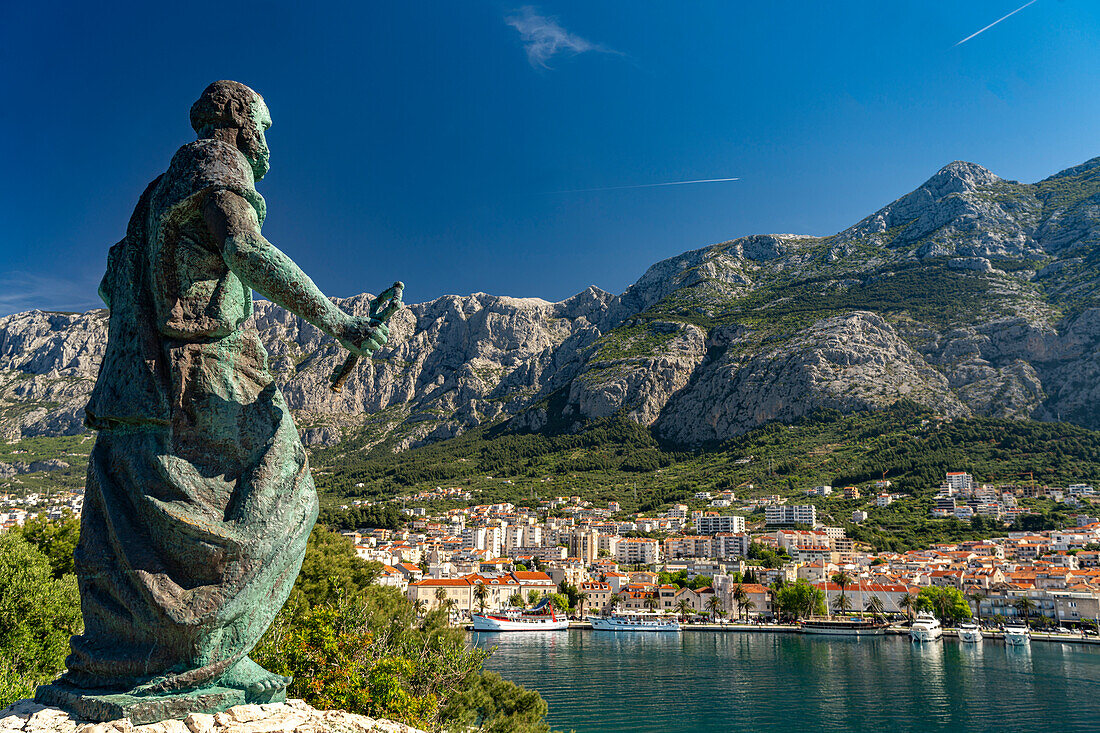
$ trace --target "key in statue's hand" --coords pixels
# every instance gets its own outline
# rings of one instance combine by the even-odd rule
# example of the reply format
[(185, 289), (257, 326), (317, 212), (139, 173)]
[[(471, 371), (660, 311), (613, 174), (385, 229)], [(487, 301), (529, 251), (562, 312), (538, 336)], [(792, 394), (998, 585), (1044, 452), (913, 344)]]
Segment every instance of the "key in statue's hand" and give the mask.
[(386, 321), (405, 305), (402, 303), (403, 283), (399, 281), (372, 300), (368, 317), (349, 317), (347, 331), (338, 339), (350, 352), (343, 365), (332, 375), (331, 391), (340, 393), (344, 383), (354, 369), (360, 355), (370, 353), (379, 349), (388, 341), (389, 331)]

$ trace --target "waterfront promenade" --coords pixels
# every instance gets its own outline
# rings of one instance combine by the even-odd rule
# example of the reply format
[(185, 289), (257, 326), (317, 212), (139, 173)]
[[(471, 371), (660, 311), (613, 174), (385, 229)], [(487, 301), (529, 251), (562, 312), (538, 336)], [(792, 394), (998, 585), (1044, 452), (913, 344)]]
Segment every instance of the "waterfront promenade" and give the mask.
[[(802, 634), (801, 626), (786, 624), (745, 624), (723, 623), (692, 623), (681, 625), (682, 632), (714, 632), (719, 633), (732, 632), (778, 634)], [(1087, 636), (1077, 633), (1069, 634), (1051, 633), (1032, 630), (1030, 636), (1032, 641), (1100, 646), (1100, 638)], [(570, 621), (569, 630), (584, 631), (593, 631), (591, 623), (586, 621)], [(982, 633), (985, 640), (1003, 641), (1003, 631), (982, 629)], [(906, 626), (894, 625), (886, 629), (886, 635), (908, 635), (909, 630)], [(953, 628), (944, 628), (943, 633), (944, 638), (956, 639), (959, 633)], [(808, 635), (825, 641), (848, 638), (842, 636)], [(462, 624), (467, 631), (474, 633), (471, 624)], [(492, 634), (497, 632), (475, 632), (482, 634)]]

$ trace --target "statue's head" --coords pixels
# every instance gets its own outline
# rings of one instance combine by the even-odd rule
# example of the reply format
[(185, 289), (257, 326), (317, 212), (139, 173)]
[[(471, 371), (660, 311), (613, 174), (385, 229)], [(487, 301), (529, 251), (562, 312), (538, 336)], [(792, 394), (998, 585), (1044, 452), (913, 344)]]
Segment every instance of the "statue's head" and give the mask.
[(200, 138), (217, 138), (235, 145), (250, 163), (256, 181), (264, 177), (269, 168), (270, 153), (264, 133), (271, 125), (270, 113), (262, 97), (249, 87), (234, 81), (222, 80), (210, 84), (190, 109), (191, 125)]

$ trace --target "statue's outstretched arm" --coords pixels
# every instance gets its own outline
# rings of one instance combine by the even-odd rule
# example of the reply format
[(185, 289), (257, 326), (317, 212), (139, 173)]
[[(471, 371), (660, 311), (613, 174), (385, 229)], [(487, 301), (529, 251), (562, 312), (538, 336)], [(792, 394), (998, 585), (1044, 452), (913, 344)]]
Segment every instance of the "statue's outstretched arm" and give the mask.
[(376, 350), (387, 341), (388, 331), (384, 324), (370, 324), (368, 319), (348, 315), (331, 303), (304, 272), (288, 257), (262, 236), (254, 209), (243, 197), (226, 190), (219, 190), (210, 195), (205, 206), (204, 215), (210, 233), (221, 246), (224, 259), (231, 270), (248, 286), (266, 298), (292, 312), (336, 338), (351, 351), (365, 353)]

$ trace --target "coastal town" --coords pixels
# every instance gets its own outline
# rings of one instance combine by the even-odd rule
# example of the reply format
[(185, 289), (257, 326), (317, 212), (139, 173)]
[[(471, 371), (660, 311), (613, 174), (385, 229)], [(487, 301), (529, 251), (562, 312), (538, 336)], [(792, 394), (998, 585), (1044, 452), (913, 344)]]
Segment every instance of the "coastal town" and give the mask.
[[(575, 618), (619, 612), (668, 613), (684, 618), (759, 624), (789, 617), (775, 595), (784, 585), (805, 583), (820, 592), (826, 609), (857, 613), (868, 610), (884, 617), (911, 616), (922, 588), (956, 588), (976, 618), (1003, 622), (1023, 618), (1041, 625), (1088, 629), (1100, 618), (1100, 523), (1092, 504), (1098, 496), (1087, 483), (1058, 488), (1026, 486), (1007, 488), (978, 483), (966, 472), (949, 472), (935, 497), (932, 516), (969, 521), (975, 516), (989, 517), (1007, 527), (1002, 537), (938, 544), (904, 552), (880, 552), (847, 536), (845, 528), (820, 522), (818, 507), (770, 495), (739, 501), (732, 492), (696, 492), (692, 504), (675, 504), (655, 514), (625, 516), (616, 502), (600, 507), (577, 496), (554, 497), (526, 507), (505, 503), (473, 505), (433, 513), (423, 506), (435, 500), (470, 501), (471, 494), (458, 486), (398, 499), (406, 522), (398, 529), (362, 528), (344, 531), (361, 559), (379, 564), (378, 584), (393, 587), (425, 610), (445, 605), (457, 623), (485, 610), (527, 606), (556, 593)], [(81, 512), (82, 496), (78, 491), (50, 495), (0, 495), (0, 528), (8, 529), (38, 515), (52, 520)], [(1076, 527), (1033, 531), (1008, 531), (1011, 522), (1029, 513), (1018, 501), (1041, 494), (1076, 508)], [(876, 484), (872, 502), (881, 507), (902, 499), (885, 480)], [(859, 497), (859, 489), (819, 486), (805, 490), (806, 495)], [(850, 520), (855, 525), (867, 517), (858, 510)]]

